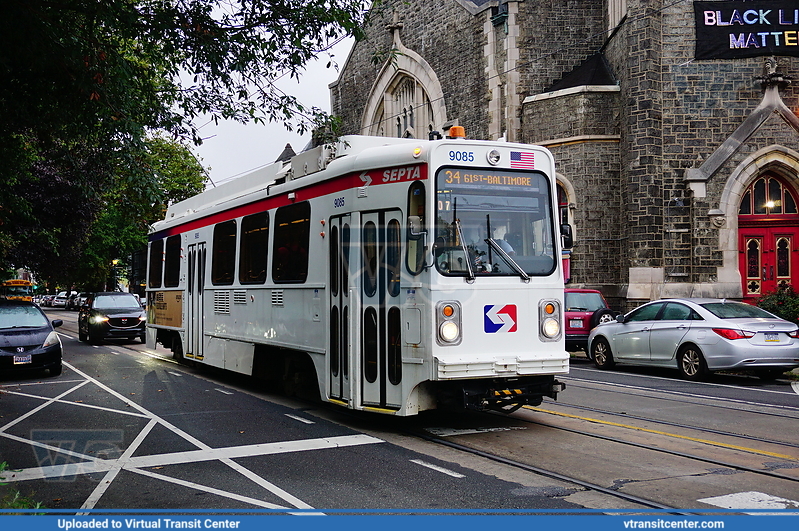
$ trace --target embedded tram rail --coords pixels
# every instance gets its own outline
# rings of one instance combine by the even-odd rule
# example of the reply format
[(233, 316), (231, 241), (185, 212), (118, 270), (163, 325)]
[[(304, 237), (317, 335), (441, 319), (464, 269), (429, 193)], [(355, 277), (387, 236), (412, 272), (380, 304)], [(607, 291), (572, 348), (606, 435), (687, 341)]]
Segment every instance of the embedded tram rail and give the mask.
[[(524, 407), (508, 416), (488, 412), (436, 417), (412, 430), (415, 437), (536, 474), (564, 481), (626, 501), (638, 507), (669, 508), (679, 511), (724, 503), (722, 497), (751, 494), (791, 508), (799, 507), (796, 495), (799, 478), (799, 434), (788, 427), (799, 418), (799, 407), (793, 406), (796, 397), (785, 382), (774, 386), (741, 377), (723, 377), (702, 387), (677, 380), (660, 379), (652, 387), (620, 385), (569, 377), (565, 380), (572, 393), (538, 407)], [(763, 401), (730, 398), (727, 393), (759, 393)], [(663, 390), (668, 386), (685, 389), (681, 391)]]
[[(560, 402), (547, 402), (540, 407), (526, 406), (511, 414), (459, 410), (448, 414), (439, 411), (417, 417), (405, 418), (379, 416), (369, 413), (348, 411), (306, 398), (294, 396), (290, 400), (304, 404), (301, 408), (353, 428), (399, 444), (403, 438), (411, 438), (574, 486), (576, 491), (592, 492), (618, 500), (626, 509), (645, 512), (648, 508), (678, 514), (692, 514), (694, 505), (680, 503), (681, 498), (659, 492), (636, 489), (636, 484), (644, 484), (648, 481), (671, 481), (678, 484), (687, 478), (693, 483), (709, 477), (708, 485), (695, 489), (698, 496), (719, 487), (714, 480), (720, 478), (741, 490), (753, 491), (757, 486), (784, 497), (794, 498), (799, 475), (799, 441), (780, 440), (682, 422), (672, 422), (652, 415), (620, 413), (596, 407)], [(720, 403), (712, 405), (737, 415), (747, 413), (782, 421), (799, 419), (799, 408), (745, 407)], [(612, 458), (588, 467), (573, 465), (575, 448), (604, 455), (620, 455), (628, 470), (622, 478)], [(661, 478), (637, 477), (649, 469), (672, 469), (676, 471)], [(535, 425), (534, 457), (525, 454), (531, 438), (518, 435)], [(566, 378), (569, 388), (582, 389), (591, 382)], [(617, 396), (636, 399), (636, 392), (629, 392), (622, 387), (613, 391)], [(616, 419), (593, 419), (574, 413), (582, 411)], [(665, 441), (679, 445), (688, 443), (691, 449), (669, 448)], [(651, 442), (634, 441), (636, 435), (644, 434)], [(673, 401), (681, 405), (687, 401), (675, 393)], [(563, 443), (564, 433), (579, 439)], [(487, 424), (499, 427), (493, 430), (479, 428)], [(264, 396), (261, 391), (250, 387), (249, 392)], [(641, 425), (634, 427), (628, 423), (637, 420)], [(228, 378), (215, 372), (212, 378)], [(717, 437), (718, 441), (708, 440), (708, 434)], [(678, 433), (667, 433), (662, 427), (669, 428)], [(708, 450), (718, 455), (701, 455)], [(597, 427), (612, 433), (599, 433)], [(539, 454), (541, 447), (550, 451)], [(602, 451), (597, 446), (597, 441), (604, 446)], [(759, 462), (760, 457), (771, 461)], [(703, 464), (712, 466), (702, 470)], [(618, 421), (621, 416), (627, 424)]]

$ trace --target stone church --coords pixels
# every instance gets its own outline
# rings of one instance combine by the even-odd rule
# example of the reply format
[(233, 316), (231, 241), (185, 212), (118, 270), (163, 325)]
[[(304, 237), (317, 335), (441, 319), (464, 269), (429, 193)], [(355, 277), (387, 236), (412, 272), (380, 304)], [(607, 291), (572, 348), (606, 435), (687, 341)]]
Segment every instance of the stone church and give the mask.
[(372, 12), (367, 38), (355, 44), (336, 81), (330, 85), (332, 112), (343, 119), (343, 133), (422, 138), (455, 125), (464, 126), (468, 137), (539, 144), (551, 149), (556, 161), (561, 219), (574, 225), (574, 247), (565, 251), (572, 286), (600, 289), (617, 309), (626, 310), (648, 300), (672, 296), (704, 296), (751, 299), (785, 285), (799, 286), (799, 89), (791, 80), (799, 75), (799, 12), (795, 0), (746, 1), (634, 0), (386, 0)]

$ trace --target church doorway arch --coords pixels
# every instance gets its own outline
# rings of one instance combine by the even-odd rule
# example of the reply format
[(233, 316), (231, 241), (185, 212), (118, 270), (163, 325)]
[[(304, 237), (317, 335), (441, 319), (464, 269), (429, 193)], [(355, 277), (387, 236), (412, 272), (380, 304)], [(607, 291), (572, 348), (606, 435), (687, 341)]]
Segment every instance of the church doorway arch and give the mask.
[(746, 189), (742, 195), (738, 215), (738, 233), (739, 265), (744, 300), (751, 302), (760, 296), (791, 285), (799, 290), (799, 212), (797, 191), (782, 178), (775, 173), (768, 171), (758, 176)]

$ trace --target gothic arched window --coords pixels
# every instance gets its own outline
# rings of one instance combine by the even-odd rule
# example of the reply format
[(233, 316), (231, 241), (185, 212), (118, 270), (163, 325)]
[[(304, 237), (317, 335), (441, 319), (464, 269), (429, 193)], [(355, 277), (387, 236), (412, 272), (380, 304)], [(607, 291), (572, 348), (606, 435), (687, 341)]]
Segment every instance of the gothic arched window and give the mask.
[(743, 195), (739, 209), (739, 215), (745, 216), (750, 215), (754, 216), (761, 215), (789, 215), (799, 213), (794, 193), (783, 182), (773, 175), (764, 175), (753, 182), (747, 189)]
[(376, 132), (379, 136), (386, 136), (387, 131), (393, 131), (393, 135), (400, 138), (425, 138), (429, 132), (434, 130), (434, 112), (429, 98), (425, 90), (417, 80), (405, 74), (401, 74), (392, 82), (385, 95), (377, 118), (377, 122), (388, 126), (378, 128)]

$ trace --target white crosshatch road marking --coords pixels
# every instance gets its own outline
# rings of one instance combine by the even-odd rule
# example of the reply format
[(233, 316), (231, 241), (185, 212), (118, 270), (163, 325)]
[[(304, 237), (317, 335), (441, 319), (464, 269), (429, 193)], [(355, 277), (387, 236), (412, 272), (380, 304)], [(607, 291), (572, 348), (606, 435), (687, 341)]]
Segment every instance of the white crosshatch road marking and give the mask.
[[(79, 463), (34, 467), (15, 471), (4, 478), (5, 483), (99, 473), (106, 473), (80, 509), (93, 509), (118, 475), (123, 470), (265, 508), (276, 509), (298, 508), (303, 510), (314, 508), (233, 460), (241, 458), (296, 452), (330, 449), (380, 443), (385, 441), (366, 435), (353, 435), (257, 444), (219, 448), (213, 448), (64, 361), (63, 364), (85, 379), (74, 382), (68, 381), (60, 383), (76, 383), (72, 387), (54, 397), (39, 396), (31, 393), (6, 390), (8, 394), (40, 399), (43, 403), (16, 419), (0, 427), (0, 437), (29, 444), (33, 447), (50, 452), (84, 460)], [(117, 459), (106, 459), (6, 433), (10, 428), (55, 403), (103, 410), (108, 412), (150, 419), (147, 424)], [(284, 501), (289, 506), (283, 506), (224, 490), (159, 474), (146, 468), (208, 461), (219, 461)], [(156, 425), (161, 425), (196, 446), (198, 450), (139, 456), (132, 456)], [(94, 384), (123, 402), (130, 410), (123, 410), (70, 401), (64, 397), (89, 384)]]
[(306, 424), (314, 424), (314, 422), (308, 419), (303, 418), (295, 415), (289, 414), (285, 414), (286, 417), (293, 419)]
[(453, 471), (424, 461), (416, 459), (412, 459), (411, 462), (445, 474), (457, 478), (465, 478), (466, 476), (462, 474)]
[[(751, 509), (799, 509), (799, 501), (790, 500), (755, 491), (748, 491), (715, 497), (700, 499), (697, 501), (728, 509), (738, 509), (742, 510)], [(765, 514), (757, 512), (752, 514)]]

